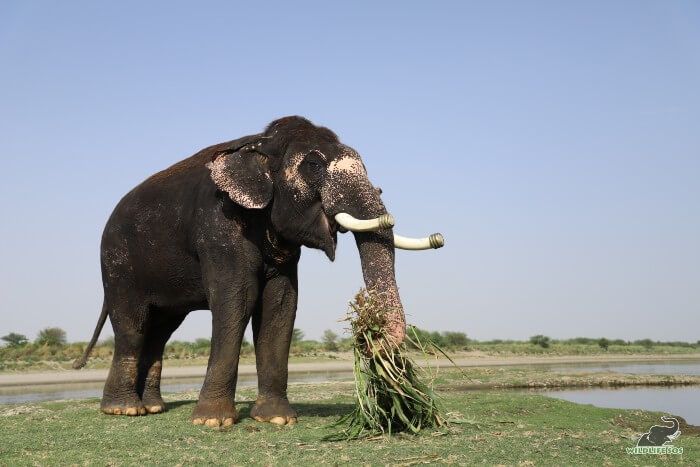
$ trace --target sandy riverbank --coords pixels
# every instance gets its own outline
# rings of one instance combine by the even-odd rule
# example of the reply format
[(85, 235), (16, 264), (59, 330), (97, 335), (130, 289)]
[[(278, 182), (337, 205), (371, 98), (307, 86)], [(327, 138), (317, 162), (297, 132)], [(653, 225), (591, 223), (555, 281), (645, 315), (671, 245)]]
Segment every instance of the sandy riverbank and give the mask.
[[(684, 361), (695, 362), (700, 361), (700, 354), (685, 354), (683, 355), (612, 355), (590, 356), (499, 356), (477, 355), (466, 357), (461, 356), (454, 361), (460, 367), (506, 366), (519, 365), (558, 365), (604, 363), (621, 363), (673, 361), (678, 362)], [(10, 373), (0, 374), (0, 387), (22, 386), (28, 385), (100, 382), (106, 380), (108, 369), (96, 369), (94, 370), (72, 370)], [(348, 360), (339, 360), (326, 362), (290, 362), (289, 367), (289, 373), (311, 373), (348, 372), (352, 371), (353, 363)], [(163, 372), (163, 379), (189, 378), (204, 377), (206, 370), (206, 366), (171, 366), (166, 363)], [(256, 375), (255, 364), (240, 364), (239, 369), (239, 376)], [(450, 362), (443, 358), (439, 361), (441, 366), (451, 366)]]

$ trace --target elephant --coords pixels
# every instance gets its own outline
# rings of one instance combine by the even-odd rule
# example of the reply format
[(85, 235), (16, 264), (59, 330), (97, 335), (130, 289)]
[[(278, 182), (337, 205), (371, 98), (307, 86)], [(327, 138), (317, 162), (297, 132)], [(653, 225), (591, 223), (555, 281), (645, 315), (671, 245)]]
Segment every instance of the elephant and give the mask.
[(297, 115), (274, 120), (261, 133), (210, 146), (148, 178), (119, 200), (106, 225), (101, 240), (101, 269), (105, 299), (93, 336), (83, 355), (72, 364), (77, 369), (84, 366), (108, 316), (115, 335), (114, 356), (104, 388), (100, 411), (115, 415), (147, 415), (166, 411), (160, 391), (163, 350), (169, 338), (192, 310), (209, 309), (212, 315), (211, 350), (204, 382), (191, 420), (194, 424), (212, 426), (230, 425), (240, 418), (234, 403), (240, 347), (247, 326), (251, 318), (258, 380), (258, 396), (250, 413), (255, 420), (290, 425), (298, 419), (287, 398), (288, 358), (298, 296), (297, 268), (302, 246), (321, 250), (334, 261), (338, 232), (354, 231), (366, 288), (379, 292), (386, 308), (387, 336), (398, 344), (405, 338), (405, 319), (395, 277), (395, 244), (408, 249), (438, 248), (444, 241), (438, 233), (421, 240), (392, 236), (393, 219), (380, 198), (381, 190), (372, 185), (358, 152), (341, 142), (334, 132)]
[(668, 417), (662, 417), (663, 422), (672, 424), (671, 426), (657, 425), (652, 426), (648, 432), (642, 435), (637, 444), (637, 446), (661, 446), (668, 442), (671, 442), (678, 437), (681, 433), (679, 429), (679, 423), (676, 418)]

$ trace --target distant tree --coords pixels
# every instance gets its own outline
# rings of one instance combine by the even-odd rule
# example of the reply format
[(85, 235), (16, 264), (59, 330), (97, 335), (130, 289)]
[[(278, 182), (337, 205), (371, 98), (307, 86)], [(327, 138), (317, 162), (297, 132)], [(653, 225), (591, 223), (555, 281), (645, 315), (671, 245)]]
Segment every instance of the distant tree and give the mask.
[(446, 331), (442, 333), (444, 342), (448, 347), (461, 348), (465, 348), (468, 346), (469, 340), (466, 334), (461, 332)]
[(302, 341), (304, 337), (304, 333), (301, 329), (297, 328), (294, 328), (292, 334), (292, 339), (291, 341), (293, 345)]
[(550, 345), (550, 338), (546, 336), (542, 335), (536, 335), (531, 337), (530, 338), (530, 343), (536, 345), (537, 345), (543, 348), (548, 348)]
[(18, 347), (26, 344), (28, 341), (27, 337), (24, 335), (12, 332), (0, 338), (6, 342), (8, 346), (13, 347)]
[(56, 327), (49, 327), (43, 329), (39, 332), (35, 343), (39, 345), (59, 346), (66, 344), (66, 335), (65, 331), (60, 328)]
[(610, 344), (610, 343), (605, 337), (601, 338), (597, 341), (598, 344), (602, 349), (607, 351)]
[(337, 345), (337, 341), (339, 337), (337, 334), (330, 329), (326, 329), (323, 334), (322, 339), (326, 350), (332, 351), (337, 350), (338, 346)]
[(647, 350), (649, 350), (653, 347), (654, 343), (652, 340), (647, 338), (648, 339), (644, 339), (636, 341), (634, 343), (642, 346)]
[[(210, 349), (211, 345), (211, 343), (210, 339), (204, 338), (197, 338), (194, 342), (194, 347), (199, 350), (206, 350)], [(242, 345), (246, 345), (247, 343), (245, 338), (243, 338), (243, 342)]]

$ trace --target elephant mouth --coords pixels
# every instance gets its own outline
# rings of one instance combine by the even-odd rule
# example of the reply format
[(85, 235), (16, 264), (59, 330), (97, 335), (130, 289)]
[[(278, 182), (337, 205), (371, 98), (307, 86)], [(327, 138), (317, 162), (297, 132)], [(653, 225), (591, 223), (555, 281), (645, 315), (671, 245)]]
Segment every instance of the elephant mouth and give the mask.
[(320, 209), (318, 218), (322, 226), (322, 230), (325, 234), (323, 239), (319, 239), (321, 244), (316, 246), (323, 250), (332, 262), (335, 258), (335, 252), (337, 245), (337, 239), (338, 225), (332, 217), (328, 216), (324, 209)]
[(330, 216), (323, 209), (322, 211), (323, 215), (327, 229), (329, 235), (333, 243), (334, 250), (337, 245), (337, 234), (339, 230), (343, 233), (342, 229), (334, 219), (334, 218)]

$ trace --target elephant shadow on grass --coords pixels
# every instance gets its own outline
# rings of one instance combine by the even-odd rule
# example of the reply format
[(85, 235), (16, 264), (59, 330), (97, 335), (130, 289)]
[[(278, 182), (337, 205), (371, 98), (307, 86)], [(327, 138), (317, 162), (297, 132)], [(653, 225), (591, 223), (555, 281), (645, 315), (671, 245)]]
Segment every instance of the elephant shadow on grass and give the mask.
[[(300, 418), (313, 417), (340, 417), (349, 413), (354, 409), (354, 405), (347, 403), (336, 403), (301, 402), (297, 403), (291, 403), (292, 407), (296, 410)], [(236, 407), (240, 416), (239, 420), (243, 420), (250, 417), (251, 410), (255, 401), (236, 401)], [(198, 402), (195, 400), (178, 400), (166, 402), (166, 410), (172, 410), (183, 406), (194, 405)]]

